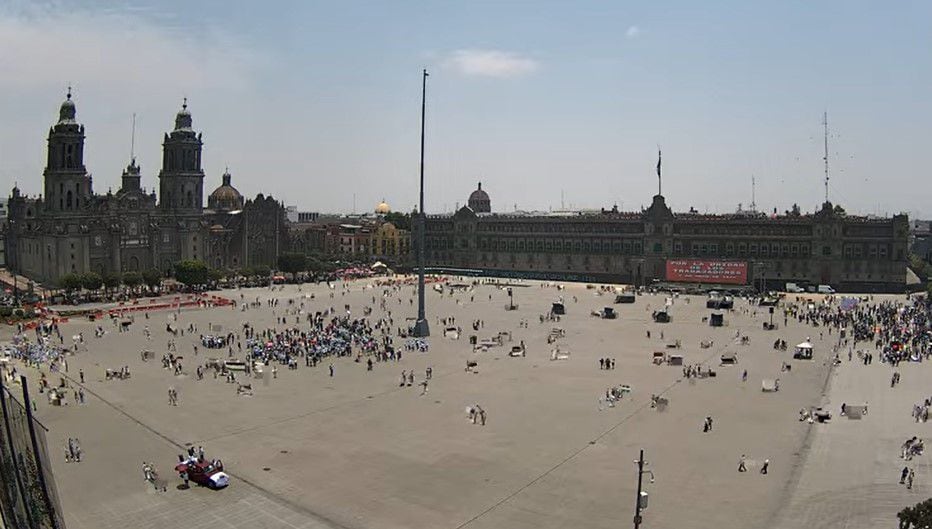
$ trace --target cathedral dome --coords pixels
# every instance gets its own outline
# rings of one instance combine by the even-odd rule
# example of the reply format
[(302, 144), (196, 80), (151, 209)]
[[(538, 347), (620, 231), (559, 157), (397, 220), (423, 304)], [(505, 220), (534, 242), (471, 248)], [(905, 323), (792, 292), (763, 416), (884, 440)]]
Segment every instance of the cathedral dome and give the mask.
[(192, 128), (192, 117), (190, 112), (187, 108), (187, 101), (185, 97), (184, 99), (182, 109), (177, 113), (175, 123), (175, 130), (187, 130)]
[(208, 197), (208, 208), (218, 211), (226, 211), (242, 209), (244, 202), (242, 195), (231, 184), (231, 176), (228, 171), (223, 174), (222, 181), (222, 185), (215, 189)]
[(385, 215), (391, 212), (391, 207), (383, 200), (376, 206), (375, 211), (376, 214)]
[(486, 213), (491, 211), (490, 202), (490, 196), (482, 188), (481, 182), (478, 183), (478, 188), (470, 194), (468, 201), (469, 208), (478, 213)]
[(66, 100), (61, 104), (60, 111), (60, 118), (59, 123), (74, 123), (76, 115), (76, 108), (74, 103), (71, 98), (71, 91), (69, 87), (66, 97)]

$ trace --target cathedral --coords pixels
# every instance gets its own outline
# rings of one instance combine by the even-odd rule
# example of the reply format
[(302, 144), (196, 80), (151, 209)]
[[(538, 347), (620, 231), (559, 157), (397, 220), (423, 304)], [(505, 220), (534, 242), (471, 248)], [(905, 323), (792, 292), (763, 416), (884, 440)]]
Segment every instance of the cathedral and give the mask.
[(158, 269), (169, 275), (175, 263), (187, 259), (200, 260), (217, 269), (229, 270), (258, 265), (273, 265), (288, 243), (285, 208), (272, 198), (260, 195), (254, 200), (247, 200), (232, 186), (229, 171), (224, 173), (221, 184), (208, 198), (204, 208), (204, 172), (202, 168), (202, 135), (194, 130), (192, 116), (185, 102), (175, 118), (174, 129), (164, 135), (162, 165), (158, 175), (159, 192), (146, 193), (141, 184), (141, 169), (133, 158), (123, 172), (120, 189), (116, 193), (94, 194), (92, 178), (85, 166), (84, 151), (85, 127), (76, 120), (76, 107), (69, 90), (66, 100), (61, 104), (58, 121), (49, 130), (47, 160), (44, 172), (44, 194), (36, 198), (24, 196), (15, 186), (9, 199), (6, 247), (9, 268), (36, 281), (54, 284), (61, 276), (71, 273), (97, 272), (101, 274)]

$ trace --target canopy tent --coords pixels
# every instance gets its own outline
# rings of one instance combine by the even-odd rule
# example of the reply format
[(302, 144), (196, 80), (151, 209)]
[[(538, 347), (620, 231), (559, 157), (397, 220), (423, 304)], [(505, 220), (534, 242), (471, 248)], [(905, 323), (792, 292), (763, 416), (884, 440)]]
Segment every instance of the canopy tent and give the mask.
[(796, 348), (793, 357), (797, 359), (812, 359), (813, 353), (813, 346), (811, 342), (806, 341), (796, 345)]

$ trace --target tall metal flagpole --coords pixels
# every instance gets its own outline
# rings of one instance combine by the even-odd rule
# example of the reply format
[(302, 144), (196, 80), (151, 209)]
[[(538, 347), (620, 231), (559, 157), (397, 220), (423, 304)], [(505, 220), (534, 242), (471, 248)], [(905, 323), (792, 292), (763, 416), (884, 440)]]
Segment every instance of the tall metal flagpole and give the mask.
[(422, 79), (422, 101), (421, 124), (420, 163), (420, 201), (417, 221), (418, 225), (418, 232), (417, 236), (418, 248), (417, 256), (418, 262), (418, 315), (413, 334), (418, 337), (428, 337), (430, 334), (428, 321), (426, 320), (425, 299), (425, 280), (424, 276), (425, 258), (425, 242), (426, 220), (424, 201), (424, 162), (425, 140), (426, 92), (426, 81), (429, 73), (424, 68)]

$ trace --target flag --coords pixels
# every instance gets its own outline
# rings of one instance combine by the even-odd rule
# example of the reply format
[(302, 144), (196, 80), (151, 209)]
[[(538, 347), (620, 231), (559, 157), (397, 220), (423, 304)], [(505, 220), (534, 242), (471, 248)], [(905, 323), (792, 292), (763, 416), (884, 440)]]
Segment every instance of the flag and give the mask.
[(662, 151), (658, 150), (658, 158), (657, 169), (656, 167), (658, 178), (661, 176), (661, 152)]

